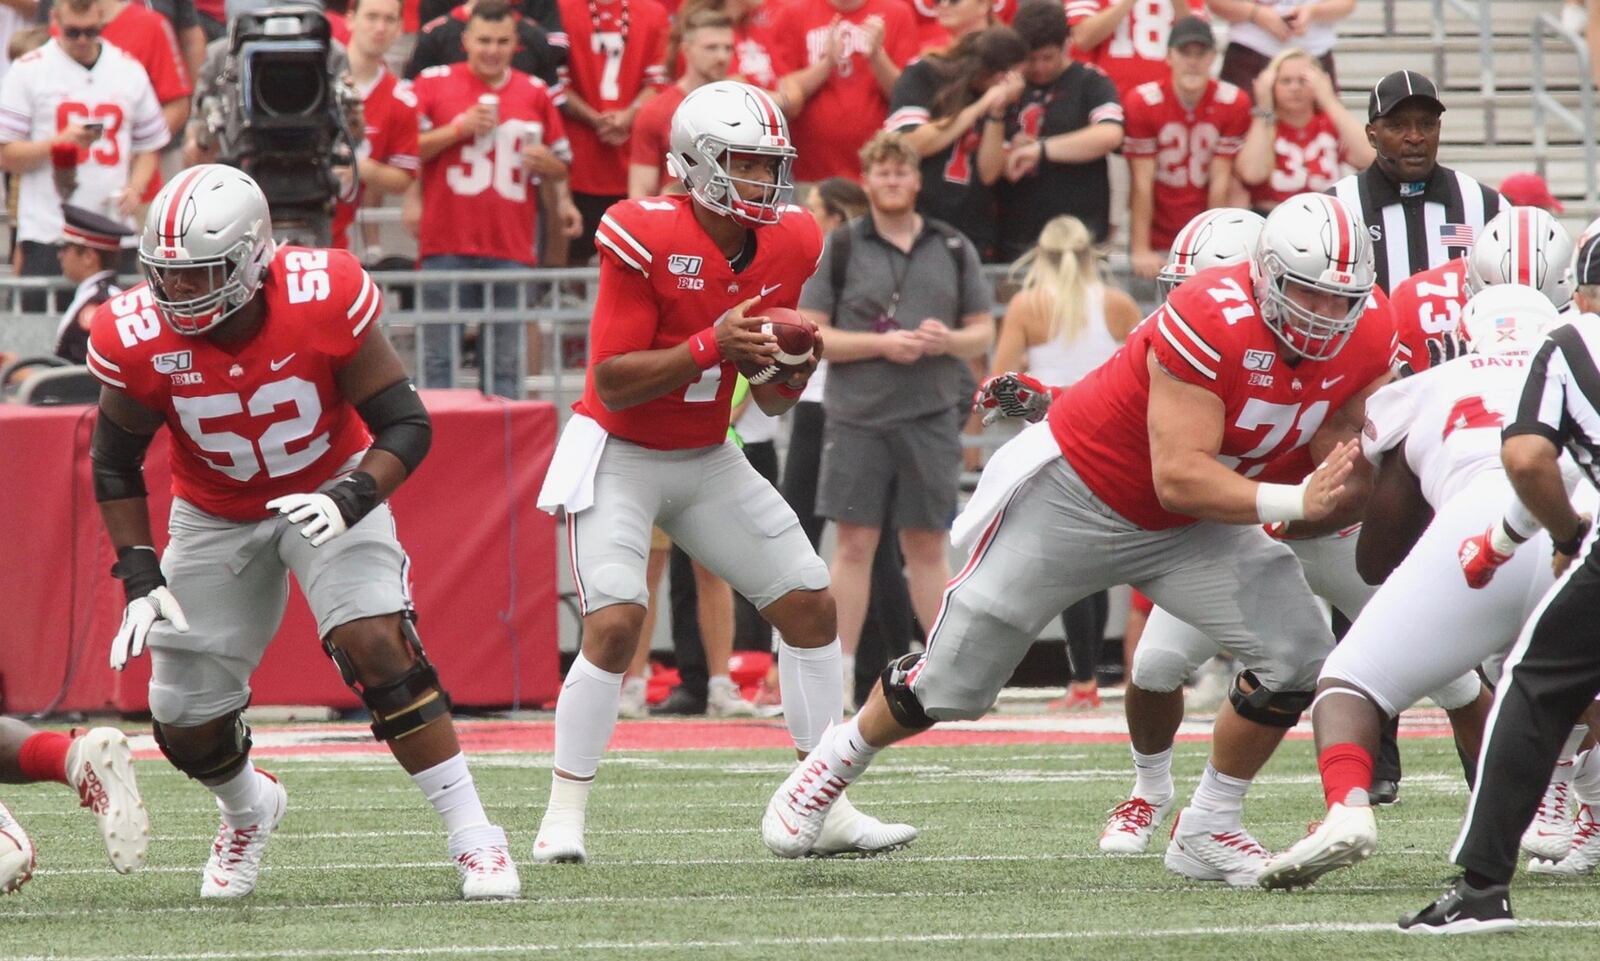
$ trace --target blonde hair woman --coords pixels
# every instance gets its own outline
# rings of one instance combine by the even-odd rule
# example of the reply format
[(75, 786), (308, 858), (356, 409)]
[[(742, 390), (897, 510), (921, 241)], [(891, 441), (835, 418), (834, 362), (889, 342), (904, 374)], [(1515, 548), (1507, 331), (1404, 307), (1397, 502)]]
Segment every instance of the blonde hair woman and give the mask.
[(1249, 193), (1249, 204), (1239, 203), (1264, 215), (1295, 193), (1324, 191), (1342, 176), (1341, 163), (1360, 170), (1370, 165), (1376, 154), (1366, 137), (1364, 125), (1343, 106), (1329, 76), (1305, 50), (1292, 46), (1275, 55), (1254, 81), (1253, 121), (1234, 164), (1235, 176)]
[[(1097, 251), (1088, 228), (1074, 216), (1059, 216), (1046, 223), (1035, 246), (1016, 263), (1012, 275), (1022, 275), (1022, 288), (1007, 302), (990, 373), (1025, 372), (1050, 386), (1067, 387), (1107, 360), (1116, 351), (1140, 319), (1140, 311), (1130, 295), (1106, 285), (1099, 272)], [(1081, 710), (1099, 706), (1095, 668), (1107, 621), (1107, 595), (1102, 591), (1078, 602), (1061, 614), (1073, 678), (1066, 697), (1051, 704), (1052, 709)]]

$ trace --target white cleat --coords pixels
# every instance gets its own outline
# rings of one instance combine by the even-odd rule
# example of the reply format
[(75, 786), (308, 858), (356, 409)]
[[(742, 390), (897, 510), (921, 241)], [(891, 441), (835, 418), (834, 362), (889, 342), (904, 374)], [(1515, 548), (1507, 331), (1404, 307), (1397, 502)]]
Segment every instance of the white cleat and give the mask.
[(450, 850), (460, 877), (463, 900), (517, 899), (521, 893), (520, 877), (509, 853), (509, 844), (504, 830), (497, 826), (488, 825), (460, 831), (450, 838)]
[(35, 851), (31, 841), (22, 827), (4, 806), (0, 804), (0, 894), (14, 893), (31, 878), (35, 863)]
[(1334, 804), (1328, 811), (1322, 822), (1310, 833), (1285, 851), (1271, 858), (1260, 874), (1259, 885), (1269, 889), (1282, 889), (1308, 886), (1323, 875), (1340, 868), (1350, 867), (1372, 855), (1377, 845), (1377, 832), (1375, 819), (1371, 807)]
[(830, 857), (853, 854), (870, 857), (905, 848), (918, 837), (918, 829), (908, 824), (887, 824), (856, 809), (847, 796), (840, 796), (834, 803), (816, 840), (807, 854), (812, 857)]
[(532, 856), (535, 863), (550, 864), (583, 864), (587, 862), (583, 812), (559, 812), (547, 810), (535, 840)]
[(644, 677), (629, 677), (624, 679), (620, 692), (618, 713), (621, 718), (636, 719), (648, 717), (647, 682)]
[(743, 697), (739, 688), (730, 681), (722, 678), (717, 678), (710, 681), (707, 688), (707, 716), (719, 718), (750, 717), (755, 715), (755, 706)]
[(1174, 826), (1164, 860), (1167, 869), (1193, 880), (1208, 881), (1223, 881), (1235, 888), (1255, 887), (1270, 855), (1245, 829), (1222, 832), (1185, 832), (1181, 826), (1184, 810), (1180, 812)]
[(1529, 861), (1528, 870), (1532, 873), (1560, 876), (1575, 877), (1592, 874), (1600, 861), (1600, 821), (1589, 804), (1580, 804), (1576, 813), (1574, 834), (1569, 852), (1560, 861), (1536, 858)]
[(150, 834), (148, 813), (137, 787), (129, 744), (123, 733), (111, 727), (94, 728), (71, 742), (66, 764), (69, 781), (78, 792), (83, 806), (89, 808), (96, 817), (113, 868), (120, 873), (130, 873), (145, 864)]
[(1573, 811), (1571, 801), (1571, 782), (1575, 765), (1571, 759), (1556, 764), (1533, 820), (1523, 834), (1520, 843), (1521, 848), (1534, 858), (1555, 862), (1562, 860), (1571, 849), (1574, 837)]
[(256, 772), (268, 782), (261, 787), (262, 803), (261, 817), (254, 823), (242, 828), (231, 827), (224, 821), (220, 827), (204, 872), (201, 890), (201, 898), (238, 898), (250, 894), (255, 888), (266, 843), (286, 812), (287, 802), (286, 791), (276, 778), (258, 768)]
[(1151, 838), (1173, 806), (1174, 798), (1154, 803), (1143, 797), (1133, 796), (1111, 810), (1098, 842), (1100, 851), (1111, 853), (1138, 854), (1146, 851)]
[(831, 772), (824, 761), (811, 757), (801, 762), (779, 787), (770, 800), (761, 822), (762, 837), (769, 849), (780, 857), (797, 858), (811, 852), (823, 830), (831, 808), (847, 787), (846, 783)]

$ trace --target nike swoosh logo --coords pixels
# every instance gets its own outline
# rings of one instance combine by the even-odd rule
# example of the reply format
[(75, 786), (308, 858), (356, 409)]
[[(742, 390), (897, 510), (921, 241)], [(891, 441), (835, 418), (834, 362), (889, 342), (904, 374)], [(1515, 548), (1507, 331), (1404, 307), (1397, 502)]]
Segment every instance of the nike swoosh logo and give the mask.
[(291, 361), (296, 355), (296, 353), (292, 353), (281, 360), (271, 361), (270, 366), (271, 370), (275, 372), (281, 369)]
[(779, 821), (791, 836), (798, 836), (798, 828), (790, 824), (788, 820), (780, 810), (778, 816)]
[(1444, 914), (1444, 921), (1447, 923), (1451, 923), (1457, 919), (1460, 915), (1460, 910)]
[(1341, 375), (1333, 378), (1325, 378), (1322, 382), (1322, 389), (1326, 390), (1337, 384), (1345, 378), (1345, 375)]
[(769, 287), (763, 286), (760, 291), (760, 296), (764, 297), (782, 287), (781, 283), (775, 284)]

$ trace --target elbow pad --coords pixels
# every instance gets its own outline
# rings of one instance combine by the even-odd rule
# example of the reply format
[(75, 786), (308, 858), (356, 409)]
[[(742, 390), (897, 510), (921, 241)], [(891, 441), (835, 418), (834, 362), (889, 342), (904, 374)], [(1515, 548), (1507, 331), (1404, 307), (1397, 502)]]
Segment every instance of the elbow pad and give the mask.
[(409, 380), (401, 380), (381, 391), (357, 406), (357, 412), (374, 436), (372, 449), (383, 450), (399, 459), (410, 476), (426, 455), (431, 445), (431, 421), (414, 387)]
[(147, 497), (142, 471), (144, 456), (153, 438), (153, 434), (141, 435), (129, 431), (114, 422), (102, 411), (97, 418), (91, 439), (90, 452), (94, 491), (97, 502)]

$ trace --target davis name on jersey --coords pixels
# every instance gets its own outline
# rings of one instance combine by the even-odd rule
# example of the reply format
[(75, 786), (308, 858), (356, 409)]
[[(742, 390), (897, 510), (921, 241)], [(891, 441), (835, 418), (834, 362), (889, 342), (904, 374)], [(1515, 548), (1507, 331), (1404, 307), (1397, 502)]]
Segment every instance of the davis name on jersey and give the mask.
[(331, 478), (348, 459), (371, 444), (366, 427), (340, 391), (336, 375), (358, 350), (381, 312), (381, 292), (349, 251), (282, 247), (269, 265), (258, 295), (265, 298), (265, 319), (255, 336), (232, 353), (203, 336), (178, 335), (161, 320), (144, 283), (100, 306), (91, 323), (88, 367), (102, 381), (164, 416), (170, 431), (173, 492), (205, 512), (228, 520), (249, 521), (271, 516), (265, 502), (285, 494), (312, 491)]
[(1225, 405), (1225, 426), (1218, 460), (1245, 477), (1258, 478), (1272, 463), (1306, 445), (1327, 417), (1389, 369), (1394, 353), (1394, 324), (1385, 305), (1372, 300), (1343, 349), (1329, 360), (1288, 362), (1279, 339), (1260, 317), (1247, 262), (1203, 271), (1177, 288), (1165, 304), (1141, 323), (1112, 358), (1063, 393), (1051, 407), (1047, 419), (1066, 459), (1093, 492), (1125, 518), (1150, 531), (1176, 527), (1196, 520), (1164, 509), (1154, 491), (1148, 429), (1149, 374), (1145, 358), (1150, 351), (1171, 376), (1214, 393)]
[(611, 434), (654, 449), (683, 449), (715, 445), (725, 440), (737, 370), (728, 360), (704, 370), (696, 380), (661, 397), (623, 410), (610, 411), (600, 402), (593, 378), (597, 364), (627, 352), (672, 348), (716, 323), (728, 310), (753, 297), (759, 298), (746, 315), (757, 316), (766, 307), (796, 307), (802, 286), (817, 266), (822, 244), (821, 232), (810, 214), (797, 206), (786, 206), (779, 222), (753, 230), (754, 258), (738, 273), (695, 218), (691, 197), (680, 195), (619, 202), (608, 209), (596, 231), (596, 245), (601, 254), (602, 280), (591, 330), (589, 369), (583, 396), (573, 409), (593, 418)]

